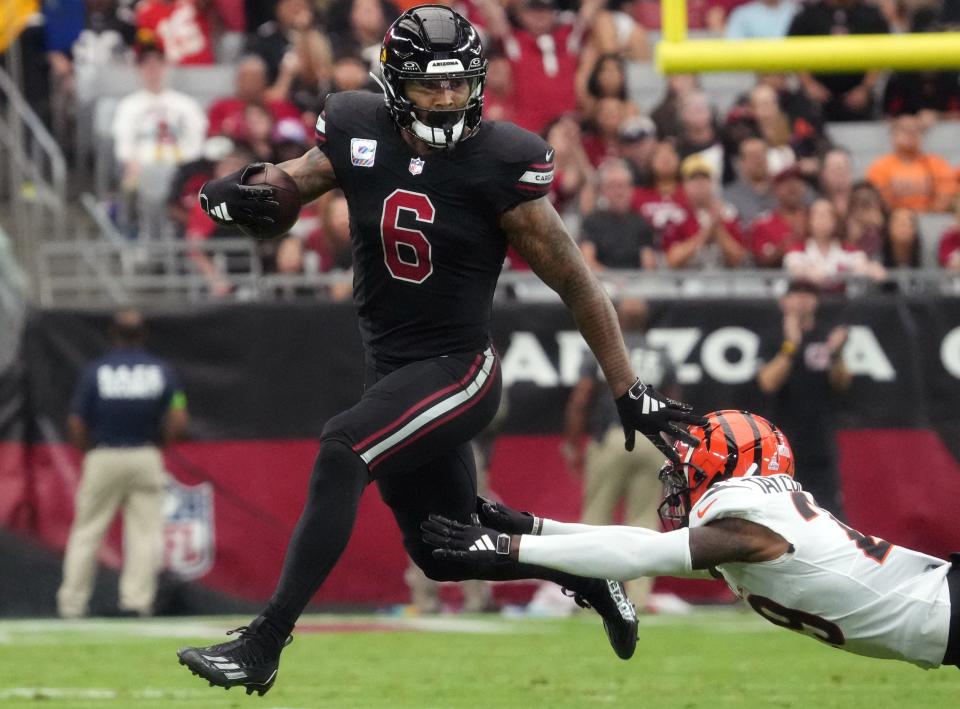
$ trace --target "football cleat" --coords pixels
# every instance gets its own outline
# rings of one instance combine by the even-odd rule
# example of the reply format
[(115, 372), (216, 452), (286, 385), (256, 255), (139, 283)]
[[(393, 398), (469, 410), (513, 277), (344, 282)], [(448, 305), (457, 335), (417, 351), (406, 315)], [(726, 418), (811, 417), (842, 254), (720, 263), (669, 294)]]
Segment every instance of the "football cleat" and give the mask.
[(278, 672), (280, 651), (292, 642), (292, 636), (288, 636), (279, 651), (274, 651), (259, 637), (254, 626), (243, 626), (226, 633), (230, 635), (237, 633), (240, 637), (235, 640), (202, 648), (191, 647), (181, 648), (177, 653), (180, 664), (185, 666), (194, 674), (208, 681), (211, 686), (218, 686), (228, 689), (235, 686), (244, 686), (248, 695), (257, 692), (261, 697), (273, 686)]
[(564, 588), (563, 592), (570, 597), (582, 608), (593, 608), (601, 617), (610, 643), (617, 656), (624, 660), (630, 659), (635, 652), (638, 636), (638, 621), (635, 608), (628, 598), (622, 582), (611, 580), (591, 579), (589, 590), (577, 592)]

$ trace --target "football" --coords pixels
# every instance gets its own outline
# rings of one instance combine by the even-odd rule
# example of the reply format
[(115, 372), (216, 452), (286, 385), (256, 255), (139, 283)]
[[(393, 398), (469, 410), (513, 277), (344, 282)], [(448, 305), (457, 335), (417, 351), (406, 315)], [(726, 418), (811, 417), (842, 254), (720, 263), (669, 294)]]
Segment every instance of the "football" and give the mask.
[(278, 204), (273, 209), (275, 222), (271, 226), (263, 225), (255, 227), (248, 226), (240, 227), (245, 234), (258, 239), (270, 239), (278, 237), (288, 232), (297, 220), (301, 206), (301, 199), (298, 187), (294, 181), (286, 172), (272, 164), (267, 164), (265, 169), (253, 173), (245, 180), (244, 184), (251, 185), (266, 184), (274, 188), (274, 198)]

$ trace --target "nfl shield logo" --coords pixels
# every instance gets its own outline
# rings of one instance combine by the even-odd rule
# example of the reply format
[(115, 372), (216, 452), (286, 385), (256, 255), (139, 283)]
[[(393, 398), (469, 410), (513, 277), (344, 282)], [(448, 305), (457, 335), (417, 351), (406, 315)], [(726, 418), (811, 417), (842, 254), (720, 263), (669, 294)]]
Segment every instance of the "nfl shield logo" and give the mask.
[(425, 165), (425, 161), (419, 158), (411, 158), (409, 165), (409, 170), (411, 174), (415, 176), (421, 174)]
[(210, 482), (192, 486), (185, 485), (170, 477), (166, 485), (164, 543), (164, 567), (184, 580), (196, 579), (206, 574), (214, 564), (213, 489)]

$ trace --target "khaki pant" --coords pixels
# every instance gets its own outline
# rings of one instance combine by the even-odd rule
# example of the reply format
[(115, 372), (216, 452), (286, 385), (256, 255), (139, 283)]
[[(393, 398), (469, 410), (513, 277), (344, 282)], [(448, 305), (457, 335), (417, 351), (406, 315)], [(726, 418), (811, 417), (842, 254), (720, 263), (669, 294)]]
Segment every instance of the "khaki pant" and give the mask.
[(119, 604), (121, 609), (147, 615), (151, 614), (162, 557), (164, 485), (166, 476), (160, 452), (153, 445), (135, 448), (103, 448), (90, 451), (84, 459), (82, 476), (75, 502), (75, 517), (65, 553), (63, 582), (57, 594), (58, 613), (63, 617), (72, 618), (85, 616), (95, 580), (97, 556), (105, 534), (119, 507), (123, 504), (123, 566), (119, 584)]
[[(624, 507), (624, 522), (629, 525), (654, 529), (659, 528), (657, 511), (662, 495), (662, 488), (658, 475), (665, 460), (664, 456), (654, 445), (641, 435), (637, 433), (635, 451), (627, 452), (624, 447), (624, 435), (621, 427), (617, 426), (609, 429), (601, 441), (590, 441), (586, 453), (582, 522), (586, 524), (605, 525), (613, 523), (615, 510), (622, 500)], [(646, 604), (652, 585), (652, 579), (645, 578), (627, 582), (626, 587), (629, 597), (641, 612)]]

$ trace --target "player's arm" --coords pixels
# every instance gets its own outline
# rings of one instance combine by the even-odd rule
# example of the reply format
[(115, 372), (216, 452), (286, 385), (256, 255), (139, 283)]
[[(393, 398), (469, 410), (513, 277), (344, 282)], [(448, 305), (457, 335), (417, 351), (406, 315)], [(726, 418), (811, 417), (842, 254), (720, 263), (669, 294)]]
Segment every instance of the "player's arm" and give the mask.
[[(724, 518), (695, 529), (685, 528), (663, 533), (633, 527), (576, 525), (582, 532), (544, 536), (501, 534), (492, 529), (476, 525), (466, 525), (432, 515), (422, 526), (424, 542), (437, 547), (434, 556), (448, 560), (491, 564), (512, 561), (542, 566), (578, 575), (624, 581), (647, 576), (700, 576), (710, 568), (729, 563), (752, 563), (774, 559), (789, 551), (790, 546), (783, 538), (765, 527), (745, 520)], [(484, 536), (491, 543), (479, 542)]]
[(618, 397), (624, 394), (635, 381), (619, 328), (615, 311), (606, 293), (587, 265), (580, 251), (556, 211), (545, 196), (519, 205), (501, 215), (500, 223), (509, 241), (543, 281), (558, 293), (572, 313), (578, 328), (599, 362), (614, 395)]
[(306, 204), (336, 187), (338, 183), (331, 162), (319, 148), (314, 147), (298, 158), (282, 163), (277, 166), (289, 175), (297, 185), (300, 191), (302, 203)]
[(523, 202), (501, 214), (500, 225), (509, 241), (543, 281), (558, 293), (571, 312), (579, 330), (598, 361), (615, 398), (625, 432), (627, 450), (633, 450), (635, 431), (639, 430), (669, 457), (676, 458), (676, 452), (661, 439), (660, 432), (692, 442), (697, 440), (677, 426), (675, 422), (693, 422), (701, 420), (692, 414), (690, 407), (662, 396), (651, 387), (644, 385), (632, 372), (615, 311), (604, 289), (589, 268), (558, 214), (545, 196), (531, 201)]

